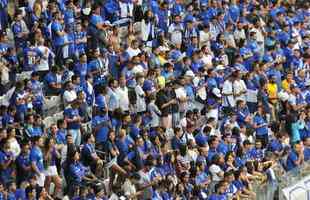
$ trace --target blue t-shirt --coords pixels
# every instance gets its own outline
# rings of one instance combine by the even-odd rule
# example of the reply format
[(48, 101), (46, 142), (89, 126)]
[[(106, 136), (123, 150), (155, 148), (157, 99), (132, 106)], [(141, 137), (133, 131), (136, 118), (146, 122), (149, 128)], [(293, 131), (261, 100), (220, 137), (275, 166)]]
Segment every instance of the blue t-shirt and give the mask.
[(16, 163), (18, 167), (17, 173), (18, 173), (19, 178), (21, 178), (21, 180), (28, 180), (26, 179), (30, 177), (30, 174), (23, 169), (26, 168), (27, 168), (31, 166), (30, 155), (30, 154), (21, 154), (17, 157), (16, 162)]
[(108, 137), (109, 128), (109, 117), (107, 115), (103, 116), (98, 115), (94, 117), (93, 116), (92, 123), (92, 127), (94, 128), (98, 126), (101, 126), (101, 128), (97, 131), (95, 135), (96, 139), (96, 142), (103, 142), (107, 141)]
[(74, 12), (74, 10), (70, 9), (66, 9), (64, 13), (64, 21), (66, 25), (68, 25), (74, 23), (75, 19)]
[(250, 154), (250, 158), (252, 159), (261, 161), (264, 157), (264, 151), (262, 149), (252, 148), (249, 153)]
[[(90, 61), (88, 65), (88, 72), (93, 72), (99, 70), (101, 69), (99, 68), (105, 68), (105, 63), (101, 62), (102, 63), (100, 67), (100, 63), (99, 59), (95, 59), (91, 61)], [(104, 78), (101, 74), (98, 74), (94, 75), (93, 79), (94, 85), (100, 84), (104, 82)]]
[(221, 142), (218, 146), (217, 151), (218, 149), (218, 152), (224, 155), (226, 155), (227, 152), (231, 149), (229, 145), (224, 143), (225, 142)]
[(268, 133), (268, 129), (267, 122), (263, 117), (259, 115), (255, 115), (254, 119), (254, 123), (257, 125), (267, 124), (265, 126), (258, 128), (256, 128), (256, 134), (261, 136), (263, 135), (267, 135)]
[(59, 144), (66, 144), (66, 134), (67, 136), (66, 130), (60, 129), (57, 131), (56, 138), (56, 143)]
[(207, 160), (208, 158), (208, 162), (211, 162), (214, 155), (218, 154), (219, 152), (218, 153), (217, 149), (209, 149), (208, 155)]
[(93, 14), (90, 19), (90, 30), (91, 30), (93, 34), (97, 34), (97, 30), (98, 31), (96, 26), (98, 25), (96, 24), (102, 24), (104, 22), (103, 18), (99, 15), (97, 15)]
[[(0, 181), (1, 179), (4, 183), (8, 183), (8, 182), (12, 176), (13, 169), (11, 165), (14, 162), (12, 161), (11, 160), (11, 164), (5, 169), (1, 169), (0, 174)], [(13, 154), (9, 152), (0, 151), (0, 164), (4, 164), (8, 162), (10, 158), (12, 160), (13, 158)]]
[(307, 146), (304, 150), (304, 160), (306, 161), (310, 160), (310, 148), (308, 147)]
[(40, 136), (44, 135), (43, 134), (43, 131), (41, 127), (34, 126), (31, 130), (30, 132), (29, 132), (31, 137)]
[(87, 33), (83, 31), (79, 32), (75, 32), (74, 34), (75, 44), (76, 50), (77, 50), (79, 54), (84, 53), (86, 52), (87, 44), (88, 43), (80, 42), (82, 43), (77, 43), (77, 40), (80, 39), (81, 39), (87, 36)]
[(22, 33), (23, 29), (22, 31), (22, 23), (20, 22), (15, 22), (12, 26), (12, 31), (14, 35), (14, 38), (16, 47), (21, 47), (19, 48), (25, 47), (26, 41), (25, 43), (25, 39), (18, 34)]
[[(173, 137), (171, 141), (171, 146), (173, 150), (178, 150), (183, 143), (182, 140), (176, 137)], [(197, 144), (197, 141), (196, 142)]]
[(10, 124), (13, 124), (14, 122), (14, 117), (8, 114), (5, 114), (2, 119), (2, 126), (5, 127)]
[(42, 55), (42, 53), (38, 48), (28, 47), (26, 48), (25, 48), (23, 52), (24, 56), (24, 60), (23, 65), (24, 63), (23, 70), (26, 71), (31, 71), (36, 70), (37, 65), (37, 61)]
[(288, 171), (293, 169), (298, 166), (294, 163), (298, 160), (298, 155), (293, 149), (289, 154), (287, 159), (286, 166), (286, 170)]
[(239, 125), (247, 125), (246, 121), (245, 121), (246, 119), (250, 114), (249, 110), (246, 108), (242, 108), (244, 109), (238, 109), (237, 114), (237, 121)]
[(129, 150), (131, 143), (126, 137), (124, 140), (119, 140), (121, 139), (116, 140), (116, 145), (119, 150), (120, 154), (118, 158), (118, 159), (122, 161), (128, 154), (129, 152)]
[(273, 139), (270, 143), (269, 141), (268, 150), (273, 151), (277, 151), (279, 152), (283, 150), (283, 144), (277, 139)]
[(97, 95), (95, 99), (95, 105), (96, 105), (100, 108), (105, 109), (107, 104), (106, 99), (104, 95), (100, 94), (101, 95)]
[(62, 46), (64, 43), (64, 36), (60, 36), (56, 33), (59, 32), (60, 32), (64, 30), (63, 26), (59, 23), (60, 22), (55, 21), (53, 22), (52, 22), (51, 26), (52, 40), (54, 45), (57, 46)]
[[(72, 118), (77, 117), (79, 116), (79, 111), (78, 109), (68, 108), (64, 110), (64, 116), (70, 119), (74, 119)], [(68, 122), (68, 129), (80, 129), (80, 123), (78, 122)]]
[(74, 69), (74, 73), (80, 77), (82, 83), (83, 79), (84, 81), (87, 74), (87, 71), (88, 67), (87, 63), (79, 63), (75, 65)]
[(92, 155), (96, 153), (94, 145), (92, 144), (91, 144), (88, 143), (84, 145), (82, 149), (82, 154), (81, 152), (82, 156), (83, 164), (86, 166), (92, 165), (91, 164), (93, 160), (92, 157)]
[(223, 194), (224, 195), (212, 194), (211, 195), (208, 200), (228, 200), (227, 196)]
[(75, 163), (72, 163), (69, 168), (69, 174), (74, 184), (81, 184), (83, 178), (86, 172), (86, 168), (79, 162)]
[(195, 140), (198, 146), (202, 147), (206, 145), (208, 142), (208, 135), (207, 137), (204, 133), (200, 133), (195, 136)]
[(30, 161), (35, 164), (40, 172), (43, 172), (44, 170), (43, 158), (43, 154), (40, 148), (36, 146), (35, 146), (31, 149), (30, 154)]

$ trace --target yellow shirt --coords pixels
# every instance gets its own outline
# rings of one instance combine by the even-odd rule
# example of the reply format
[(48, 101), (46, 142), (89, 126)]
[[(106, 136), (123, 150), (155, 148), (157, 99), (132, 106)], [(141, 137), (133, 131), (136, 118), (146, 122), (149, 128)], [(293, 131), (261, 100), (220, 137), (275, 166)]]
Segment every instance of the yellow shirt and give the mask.
[(275, 83), (268, 83), (267, 86), (267, 91), (270, 99), (271, 97), (273, 100), (271, 100), (272, 103), (276, 103), (277, 99), (274, 99), (272, 98), (277, 98), (278, 92), (277, 84)]
[(157, 81), (159, 88), (164, 88), (165, 86), (165, 78), (162, 76), (158, 76), (157, 79)]
[(158, 58), (160, 62), (161, 67), (162, 66), (166, 63), (167, 63), (167, 61), (163, 56), (159, 55)]
[(290, 89), (290, 84), (286, 79), (282, 81), (282, 87), (285, 91), (289, 91)]

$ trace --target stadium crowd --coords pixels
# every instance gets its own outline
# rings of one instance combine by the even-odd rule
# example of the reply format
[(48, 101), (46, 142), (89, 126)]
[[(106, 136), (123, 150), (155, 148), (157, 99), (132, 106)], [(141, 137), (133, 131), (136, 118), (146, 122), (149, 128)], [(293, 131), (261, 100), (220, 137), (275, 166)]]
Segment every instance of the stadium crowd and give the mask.
[[(88, 200), (197, 200), (222, 200), (257, 199), (252, 184), (257, 181), (260, 185), (276, 181), (273, 165), (280, 165), (287, 171), (292, 171), (310, 160), (310, 2), (306, 0), (73, 0), (0, 0), (0, 95), (8, 101), (1, 101), (0, 114), (0, 200), (36, 200), (57, 199)], [(62, 116), (56, 119), (56, 112), (47, 109), (47, 101), (55, 96), (62, 100), (56, 104)], [(48, 124), (46, 118), (55, 121)]]

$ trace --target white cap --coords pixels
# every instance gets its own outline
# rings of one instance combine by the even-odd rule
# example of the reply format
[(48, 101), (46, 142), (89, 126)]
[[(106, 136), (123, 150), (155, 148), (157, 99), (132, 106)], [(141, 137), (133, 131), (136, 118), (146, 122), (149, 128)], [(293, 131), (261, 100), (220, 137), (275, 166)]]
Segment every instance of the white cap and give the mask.
[(194, 75), (193, 71), (189, 70), (187, 72), (186, 70), (185, 76), (189, 76), (193, 78), (195, 77), (195, 73)]
[(289, 94), (286, 92), (282, 90), (282, 92), (281, 90), (278, 94), (279, 99), (282, 101), (287, 101), (289, 98)]
[(223, 70), (225, 69), (224, 65), (218, 65), (215, 69), (216, 71)]
[(111, 22), (107, 20), (102, 23), (105, 25), (112, 26)]
[(221, 98), (221, 92), (218, 88), (214, 88), (213, 87), (212, 92), (216, 97)]
[(90, 14), (91, 10), (91, 8), (84, 8), (83, 10), (82, 8), (82, 13), (87, 16)]

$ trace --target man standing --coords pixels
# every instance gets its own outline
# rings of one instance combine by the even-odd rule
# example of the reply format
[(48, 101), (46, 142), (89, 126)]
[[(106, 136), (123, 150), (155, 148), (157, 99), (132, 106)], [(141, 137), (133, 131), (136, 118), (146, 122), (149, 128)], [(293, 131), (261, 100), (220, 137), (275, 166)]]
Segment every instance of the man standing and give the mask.
[(59, 66), (60, 65), (63, 63), (63, 57), (62, 48), (64, 44), (64, 37), (66, 33), (65, 33), (64, 29), (63, 24), (62, 25), (63, 19), (62, 14), (58, 12), (54, 14), (54, 19), (51, 25), (51, 33), (53, 45), (54, 49), (55, 48), (56, 58), (56, 62)]
[(40, 136), (36, 136), (32, 138), (32, 140), (33, 146), (30, 152), (30, 158), (32, 171), (34, 172), (36, 177), (37, 177), (38, 183), (38, 184), (40, 187), (44, 187), (45, 177), (44, 173), (43, 154), (41, 148), (43, 145), (43, 140)]
[(78, 107), (79, 109), (79, 104), (76, 100), (71, 103), (71, 107), (66, 108), (64, 111), (64, 116), (66, 123), (67, 121), (68, 129), (68, 134), (71, 134), (75, 145), (78, 146), (81, 144), (81, 139), (80, 124), (82, 120), (81, 116), (80, 118)]

